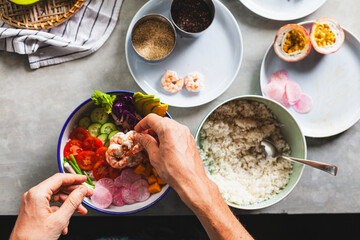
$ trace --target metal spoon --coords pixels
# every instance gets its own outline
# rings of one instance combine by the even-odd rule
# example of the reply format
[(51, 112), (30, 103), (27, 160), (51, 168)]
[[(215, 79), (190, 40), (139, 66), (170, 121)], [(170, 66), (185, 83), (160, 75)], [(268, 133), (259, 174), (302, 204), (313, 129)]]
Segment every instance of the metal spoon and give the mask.
[(319, 162), (315, 161), (301, 159), (292, 157), (282, 156), (279, 152), (278, 150), (273, 143), (267, 140), (262, 140), (260, 144), (260, 145), (264, 147), (264, 151), (266, 155), (266, 157), (269, 156), (276, 158), (280, 157), (287, 160), (292, 161), (299, 162), (319, 169), (335, 176), (336, 176), (337, 172), (337, 166)]

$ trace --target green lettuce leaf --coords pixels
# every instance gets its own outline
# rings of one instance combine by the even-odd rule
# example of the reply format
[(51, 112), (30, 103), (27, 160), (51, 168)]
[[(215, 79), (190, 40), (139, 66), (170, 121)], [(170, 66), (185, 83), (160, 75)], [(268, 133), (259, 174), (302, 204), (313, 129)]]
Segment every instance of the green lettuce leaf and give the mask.
[(109, 114), (111, 113), (112, 109), (113, 103), (116, 97), (116, 95), (111, 95), (104, 93), (103, 93), (100, 91), (95, 90), (93, 96), (92, 94), (91, 99), (95, 101), (95, 105), (101, 105), (102, 108), (104, 108), (105, 112)]

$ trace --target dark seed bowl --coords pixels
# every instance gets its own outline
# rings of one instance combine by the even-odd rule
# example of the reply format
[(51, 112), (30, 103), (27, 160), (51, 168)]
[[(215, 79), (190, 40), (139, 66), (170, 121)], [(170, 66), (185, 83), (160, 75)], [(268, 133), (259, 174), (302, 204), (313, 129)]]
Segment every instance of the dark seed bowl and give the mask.
[(215, 17), (215, 8), (214, 4), (212, 0), (172, 0), (170, 11), (170, 17), (173, 24), (181, 35), (185, 37), (197, 37), (201, 35), (204, 31), (210, 27)]

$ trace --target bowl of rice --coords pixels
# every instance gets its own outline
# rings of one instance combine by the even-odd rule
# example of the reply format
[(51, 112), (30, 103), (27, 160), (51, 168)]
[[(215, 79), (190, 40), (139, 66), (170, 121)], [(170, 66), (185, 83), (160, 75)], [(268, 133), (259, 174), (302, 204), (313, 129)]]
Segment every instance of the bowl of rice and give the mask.
[(195, 135), (196, 143), (209, 178), (217, 184), (222, 195), (229, 206), (240, 209), (253, 210), (268, 207), (278, 202), (287, 196), (293, 189), (301, 177), (304, 165), (279, 158), (266, 157), (260, 143), (264, 139), (270, 140), (285, 155), (301, 158), (306, 158), (307, 150), (305, 138), (297, 122), (287, 109), (271, 99), (255, 95), (246, 95), (229, 99), (221, 103), (208, 113), (202, 121)]

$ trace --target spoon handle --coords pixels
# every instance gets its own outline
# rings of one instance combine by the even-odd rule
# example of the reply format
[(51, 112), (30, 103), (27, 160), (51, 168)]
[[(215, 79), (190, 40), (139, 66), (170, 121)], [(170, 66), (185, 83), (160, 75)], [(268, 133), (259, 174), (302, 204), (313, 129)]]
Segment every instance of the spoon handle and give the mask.
[(282, 156), (282, 158), (292, 161), (299, 162), (316, 168), (326, 172), (335, 176), (336, 176), (337, 172), (337, 166), (320, 162), (315, 161), (307, 160), (291, 157)]

